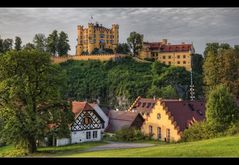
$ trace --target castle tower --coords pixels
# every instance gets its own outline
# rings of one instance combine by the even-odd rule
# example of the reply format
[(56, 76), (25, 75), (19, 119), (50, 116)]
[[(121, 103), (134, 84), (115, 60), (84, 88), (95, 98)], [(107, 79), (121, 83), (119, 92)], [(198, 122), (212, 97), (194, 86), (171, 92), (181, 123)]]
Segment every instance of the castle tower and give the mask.
[(117, 24), (113, 24), (112, 27), (113, 41), (113, 49), (114, 51), (117, 47), (119, 42), (119, 25)]
[(83, 26), (79, 25), (77, 27), (77, 44), (76, 51), (76, 55), (81, 55), (81, 54), (83, 51), (83, 33), (84, 35), (83, 30)]
[(94, 24), (92, 23), (88, 23), (88, 52), (90, 53), (94, 50), (95, 46), (94, 39), (94, 30), (95, 32), (94, 28)]

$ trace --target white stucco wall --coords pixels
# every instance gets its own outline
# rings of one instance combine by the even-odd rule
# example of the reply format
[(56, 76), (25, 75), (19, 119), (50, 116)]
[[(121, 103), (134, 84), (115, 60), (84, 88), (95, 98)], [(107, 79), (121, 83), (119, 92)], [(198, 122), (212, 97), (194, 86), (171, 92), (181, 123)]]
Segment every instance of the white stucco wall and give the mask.
[[(71, 132), (71, 144), (80, 143), (90, 141), (100, 141), (102, 137), (102, 133), (101, 135), (102, 129), (94, 129), (96, 130), (91, 130), (79, 131)], [(89, 132), (87, 131), (91, 132), (91, 137), (90, 139), (86, 139), (86, 132)], [(97, 138), (93, 138), (93, 131), (97, 131)]]
[(62, 139), (57, 139), (56, 142), (56, 146), (61, 146), (65, 145), (70, 144), (70, 138), (60, 138)]

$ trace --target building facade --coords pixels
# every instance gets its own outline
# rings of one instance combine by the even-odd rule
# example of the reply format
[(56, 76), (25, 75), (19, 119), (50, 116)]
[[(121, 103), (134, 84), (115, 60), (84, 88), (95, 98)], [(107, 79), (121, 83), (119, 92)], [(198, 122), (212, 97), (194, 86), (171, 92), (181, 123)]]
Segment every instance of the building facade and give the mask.
[(98, 105), (93, 103), (91, 104), (84, 102), (73, 101), (72, 104), (72, 112), (73, 112), (75, 116), (75, 120), (74, 121), (70, 126), (71, 133), (70, 138), (66, 138), (56, 139), (56, 146), (60, 146), (70, 144), (80, 143), (84, 142), (95, 141), (99, 141), (102, 139), (102, 135), (104, 131), (108, 125), (108, 118)]
[(115, 50), (119, 42), (119, 25), (117, 24), (113, 24), (111, 28), (107, 28), (98, 23), (92, 24), (94, 23), (88, 23), (88, 28), (84, 28), (82, 25), (78, 25), (77, 28), (77, 38), (76, 55), (80, 55), (84, 52), (88, 52), (90, 55), (95, 48), (102, 49), (110, 49)]
[(138, 97), (136, 100), (128, 110), (129, 111), (137, 112), (141, 113), (145, 120), (145, 121), (141, 129), (145, 134), (150, 135), (155, 139), (169, 142), (173, 141), (177, 141), (181, 139), (182, 132), (189, 127), (194, 123), (199, 121), (203, 121), (205, 118), (205, 105), (204, 101), (191, 101), (185, 100), (187, 101), (172, 99), (162, 99), (144, 98)]
[(191, 70), (191, 66), (192, 56), (195, 52), (193, 45), (194, 44), (187, 44), (183, 43), (179, 44), (171, 44), (167, 42), (167, 39), (163, 39), (159, 42), (144, 42), (141, 50), (139, 53), (139, 58), (143, 59), (147, 58), (150, 59), (154, 59), (163, 63), (167, 65), (171, 65), (185, 67), (187, 71), (188, 70), (190, 71)]

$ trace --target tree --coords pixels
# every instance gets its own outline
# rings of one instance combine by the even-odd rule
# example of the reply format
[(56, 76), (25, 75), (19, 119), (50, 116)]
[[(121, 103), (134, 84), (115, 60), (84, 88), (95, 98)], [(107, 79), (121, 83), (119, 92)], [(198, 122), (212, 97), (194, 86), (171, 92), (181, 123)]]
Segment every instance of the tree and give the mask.
[(14, 47), (16, 51), (17, 49), (17, 51), (21, 50), (21, 47), (22, 41), (20, 37), (16, 36), (15, 39), (15, 47)]
[(57, 46), (58, 48), (57, 44), (58, 46), (58, 34), (57, 30), (55, 30), (48, 36), (47, 41), (47, 51), (53, 55), (56, 55), (57, 51)]
[(35, 48), (34, 44), (30, 43), (28, 43), (22, 47), (24, 48), (22, 49), (29, 50), (35, 49)]
[(3, 52), (6, 52), (11, 50), (12, 48), (13, 40), (11, 39), (5, 39), (3, 42)]
[(219, 85), (214, 88), (214, 89), (210, 91), (206, 105), (206, 109), (207, 109), (206, 113), (206, 117), (207, 121), (209, 124), (219, 126), (220, 130), (222, 130), (222, 131), (230, 125), (238, 121), (239, 117), (239, 110), (237, 106), (235, 98), (224, 85)]
[(45, 52), (46, 50), (46, 38), (44, 34), (38, 33), (40, 34), (36, 34), (34, 37), (33, 42), (36, 49), (40, 51)]
[(192, 69), (193, 71), (198, 73), (201, 74), (202, 74), (203, 70), (202, 68), (203, 64), (203, 56), (200, 54), (193, 54), (192, 57)]
[(3, 38), (2, 40), (0, 35), (0, 55), (4, 52), (3, 45)]
[[(9, 144), (13, 144), (24, 149), (29, 153), (33, 153), (37, 151), (36, 141), (43, 140), (48, 134), (54, 134), (58, 137), (63, 136), (61, 132), (66, 133), (64, 136), (69, 135), (70, 131), (68, 126), (73, 120), (73, 116), (70, 111), (68, 103), (63, 101), (61, 97), (60, 92), (65, 85), (65, 74), (58, 65), (53, 65), (51, 62), (50, 55), (46, 53), (37, 51), (32, 49), (33, 50), (9, 51), (0, 58), (0, 118), (4, 119), (3, 124), (3, 128), (0, 132), (0, 136)], [(64, 130), (66, 131), (59, 131)]]
[(219, 43), (207, 43), (206, 46), (204, 53), (204, 57), (206, 57), (209, 51), (210, 51), (215, 54), (216, 54), (219, 48)]
[(167, 85), (169, 86), (163, 87), (160, 89), (160, 97), (164, 99), (174, 99), (178, 98), (177, 91), (176, 93), (175, 87), (174, 89), (171, 85)]
[(57, 44), (57, 51), (59, 55), (59, 56), (66, 55), (67, 55), (68, 51), (69, 49), (70, 51), (70, 46), (68, 42), (69, 42), (68, 37), (68, 36), (65, 32), (61, 31), (59, 35), (58, 41)]
[(143, 40), (143, 35), (140, 34), (135, 32), (131, 32), (129, 38), (128, 36), (127, 41), (132, 52), (133, 56), (139, 55), (138, 54), (139, 50), (142, 48)]
[(117, 46), (116, 51), (116, 53), (123, 54), (129, 54), (130, 52), (129, 45), (126, 43), (121, 43)]

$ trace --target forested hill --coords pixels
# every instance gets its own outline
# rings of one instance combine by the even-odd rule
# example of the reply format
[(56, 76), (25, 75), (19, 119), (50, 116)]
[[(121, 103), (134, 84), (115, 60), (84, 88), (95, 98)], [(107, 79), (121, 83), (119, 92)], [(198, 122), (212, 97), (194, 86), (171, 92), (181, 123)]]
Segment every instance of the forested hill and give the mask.
[[(141, 63), (136, 61), (129, 57), (127, 58), (116, 61), (108, 61), (104, 62), (96, 61), (75, 61), (71, 60), (59, 65), (67, 72), (67, 83), (63, 90), (63, 94), (65, 99), (94, 101), (99, 100), (101, 105), (113, 108), (118, 108), (122, 110), (127, 109), (130, 104), (139, 96), (146, 97), (178, 98), (182, 98), (184, 99), (188, 98), (188, 90), (190, 83), (190, 73), (181, 67), (167, 66), (158, 62), (150, 63)], [(194, 77), (196, 84), (196, 96), (200, 95), (201, 88), (202, 84), (201, 80), (201, 76), (195, 73)]]

